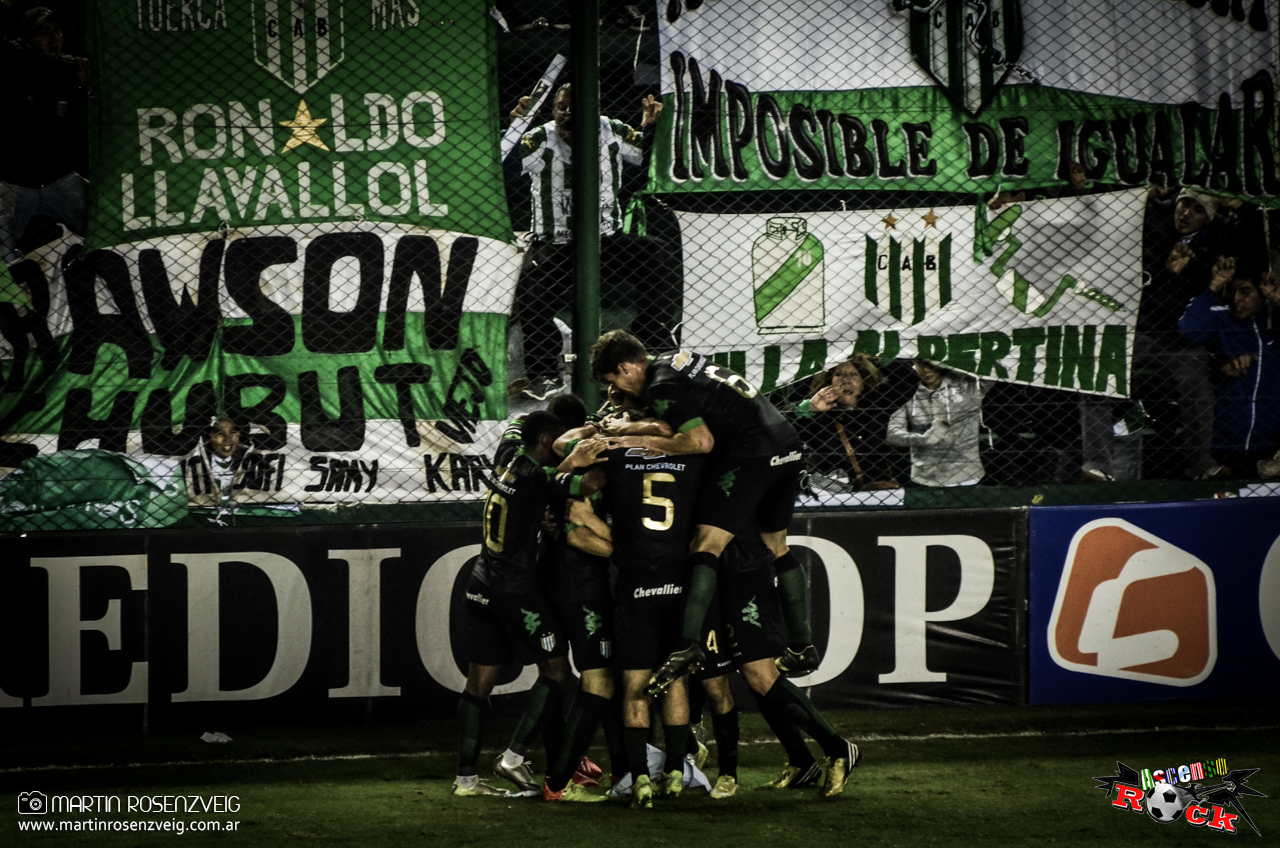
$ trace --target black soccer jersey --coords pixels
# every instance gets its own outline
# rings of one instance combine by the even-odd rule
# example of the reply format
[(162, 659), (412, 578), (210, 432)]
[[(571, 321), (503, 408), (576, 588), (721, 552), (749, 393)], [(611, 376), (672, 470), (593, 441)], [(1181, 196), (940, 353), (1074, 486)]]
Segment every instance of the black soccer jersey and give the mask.
[(695, 505), (707, 459), (704, 455), (647, 457), (641, 448), (608, 450), (602, 467), (606, 472), (605, 500), (612, 519), (614, 562), (622, 570), (641, 568), (653, 570), (671, 566), (682, 567), (695, 525)]
[(539, 536), (546, 507), (553, 496), (577, 496), (581, 478), (570, 473), (557, 474), (556, 469), (542, 466), (520, 446), (511, 452), (505, 440), (496, 453), (497, 458), (510, 457), (505, 464), (497, 462), (489, 481), (490, 492), (486, 498), (483, 519), (484, 543), (472, 577), (498, 591), (523, 591), (537, 587), (537, 565)]
[(796, 448), (800, 442), (793, 428), (768, 399), (742, 377), (731, 370), (715, 365), (704, 355), (689, 351), (682, 351), (653, 358), (647, 369), (644, 403), (659, 418), (667, 422), (679, 433), (705, 423), (715, 438), (717, 451), (734, 457), (759, 457), (775, 455)]

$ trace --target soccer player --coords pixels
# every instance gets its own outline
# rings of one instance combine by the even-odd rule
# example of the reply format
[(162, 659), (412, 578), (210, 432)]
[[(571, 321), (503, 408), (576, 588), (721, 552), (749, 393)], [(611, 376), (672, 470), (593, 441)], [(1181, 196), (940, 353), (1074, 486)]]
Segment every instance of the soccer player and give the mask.
[[(503, 667), (517, 657), (524, 663), (538, 665), (539, 675), (509, 748), (495, 761), (494, 774), (512, 781), (522, 792), (540, 790), (524, 757), (549, 716), (558, 715), (561, 691), (568, 675), (567, 646), (555, 615), (538, 586), (536, 563), (540, 528), (551, 495), (589, 495), (598, 490), (604, 473), (594, 468), (579, 476), (573, 472), (592, 464), (605, 444), (599, 440), (584, 441), (557, 467), (550, 467), (555, 458), (553, 443), (566, 426), (550, 412), (536, 411), (509, 426), (498, 448), (483, 517), (484, 544), (466, 586), (469, 665), (467, 681), (458, 705), (459, 763), (453, 794), (462, 796), (501, 795), (502, 791), (477, 779), (483, 709)], [(555, 734), (545, 734), (549, 759), (560, 747)]]
[[(781, 646), (781, 612), (773, 581), (774, 555), (754, 532), (737, 535), (725, 552), (721, 568), (726, 578), (719, 583), (721, 618), (734, 662), (751, 690), (761, 712), (787, 753), (788, 760), (782, 775), (764, 788), (803, 788), (817, 783), (821, 775), (820, 797), (830, 798), (841, 794), (861, 756), (858, 746), (841, 737), (827, 722), (801, 690), (780, 675), (773, 660)], [(821, 765), (810, 753), (800, 733), (801, 728), (817, 742), (825, 755)]]
[(679, 457), (711, 453), (711, 465), (699, 504), (696, 532), (689, 551), (690, 586), (680, 633), (686, 647), (671, 654), (650, 683), (651, 692), (660, 691), (691, 667), (702, 664), (702, 651), (697, 642), (707, 610), (713, 599), (720, 556), (734, 536), (755, 527), (774, 556), (789, 639), (785, 654), (777, 659), (779, 670), (791, 675), (815, 670), (821, 660), (813, 644), (805, 602), (806, 576), (786, 544), (786, 529), (791, 519), (803, 469), (801, 442), (788, 421), (740, 375), (712, 363), (706, 356), (686, 350), (650, 359), (642, 343), (625, 331), (613, 330), (601, 336), (591, 351), (594, 377), (637, 398), (675, 432), (670, 436), (643, 434), (627, 423), (606, 428), (612, 447), (643, 448)]
[(595, 511), (599, 493), (590, 499), (570, 499), (565, 503), (552, 503), (553, 516), (565, 518), (563, 532), (553, 541), (548, 558), (548, 596), (566, 633), (581, 680), (579, 690), (568, 714), (561, 749), (549, 766), (542, 792), (545, 801), (603, 801), (605, 797), (589, 793), (571, 779), (601, 723), (617, 725), (616, 712), (611, 709), (615, 683), (611, 661), (614, 636), (613, 602), (608, 573), (608, 556), (612, 552), (610, 527)]
[[(614, 562), (618, 569), (616, 588), (617, 663), (623, 672), (623, 738), (633, 778), (632, 805), (638, 808), (651, 808), (655, 791), (648, 773), (646, 748), (649, 732), (648, 680), (671, 650), (678, 645), (686, 570), (684, 554), (693, 525), (692, 505), (700, 488), (704, 457), (668, 457), (640, 448), (609, 451), (604, 497), (612, 518)], [(677, 797), (683, 789), (683, 759), (689, 727), (688, 697), (683, 678), (667, 688), (662, 697), (666, 755), (658, 796)]]

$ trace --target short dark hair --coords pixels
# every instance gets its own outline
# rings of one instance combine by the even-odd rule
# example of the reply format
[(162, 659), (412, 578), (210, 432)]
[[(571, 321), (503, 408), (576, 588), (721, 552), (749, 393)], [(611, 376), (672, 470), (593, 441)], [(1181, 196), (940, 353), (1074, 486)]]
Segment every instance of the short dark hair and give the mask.
[(604, 376), (616, 372), (620, 364), (624, 362), (647, 363), (648, 355), (646, 348), (636, 337), (621, 329), (607, 332), (601, 336), (593, 346), (591, 356), (592, 376), (598, 381), (602, 381)]
[(550, 435), (553, 439), (558, 437), (567, 429), (564, 423), (551, 412), (544, 410), (537, 410), (527, 415), (522, 428), (522, 443), (526, 448), (534, 449), (545, 435)]
[(548, 403), (547, 410), (553, 414), (569, 429), (581, 427), (586, 421), (586, 409), (583, 400), (576, 395), (568, 392), (562, 392), (552, 396)]

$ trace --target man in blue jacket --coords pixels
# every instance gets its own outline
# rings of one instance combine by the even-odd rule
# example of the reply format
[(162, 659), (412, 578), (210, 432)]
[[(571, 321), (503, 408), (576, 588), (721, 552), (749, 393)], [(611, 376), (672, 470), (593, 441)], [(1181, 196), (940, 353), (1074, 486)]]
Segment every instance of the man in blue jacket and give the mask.
[[(1179, 322), (1179, 329), (1191, 342), (1209, 346), (1226, 360), (1216, 371), (1213, 447), (1219, 461), (1231, 467), (1236, 476), (1252, 476), (1258, 462), (1268, 458), (1280, 444), (1280, 335), (1275, 322), (1280, 313), (1280, 282), (1271, 271), (1261, 274), (1236, 270), (1235, 260), (1224, 256), (1215, 264), (1209, 287), (1191, 302)], [(1219, 303), (1219, 295), (1225, 290), (1225, 303)]]

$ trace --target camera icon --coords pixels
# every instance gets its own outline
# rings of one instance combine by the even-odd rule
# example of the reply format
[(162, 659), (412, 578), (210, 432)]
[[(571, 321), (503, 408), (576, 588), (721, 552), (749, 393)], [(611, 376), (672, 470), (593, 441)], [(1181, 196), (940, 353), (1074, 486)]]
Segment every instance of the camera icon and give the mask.
[(37, 791), (21, 792), (18, 797), (18, 810), (19, 814), (32, 814), (40, 815), (48, 813), (48, 799), (44, 792)]

